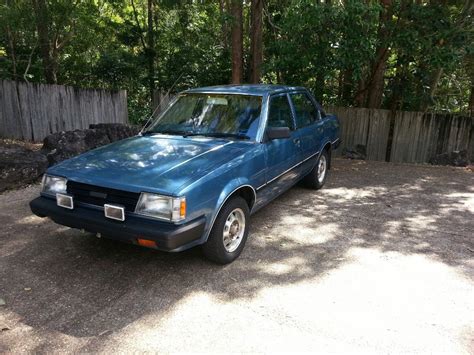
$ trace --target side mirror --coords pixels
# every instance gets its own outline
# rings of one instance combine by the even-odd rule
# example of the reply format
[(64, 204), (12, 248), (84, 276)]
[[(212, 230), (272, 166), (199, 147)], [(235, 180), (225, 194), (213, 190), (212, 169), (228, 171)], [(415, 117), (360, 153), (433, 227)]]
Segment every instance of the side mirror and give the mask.
[(291, 134), (290, 128), (288, 127), (267, 127), (266, 131), (266, 135), (269, 140), (278, 139), (282, 139), (289, 138)]

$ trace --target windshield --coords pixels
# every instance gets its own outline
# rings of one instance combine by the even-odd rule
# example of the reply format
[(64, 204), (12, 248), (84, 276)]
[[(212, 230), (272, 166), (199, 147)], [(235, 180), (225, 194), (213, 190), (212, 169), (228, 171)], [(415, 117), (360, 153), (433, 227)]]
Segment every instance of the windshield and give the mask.
[(146, 133), (159, 133), (178, 134), (186, 136), (191, 135), (197, 135), (246, 139), (255, 139), (259, 127), (262, 97), (258, 96), (252, 96), (227, 94), (185, 94), (180, 96), (176, 102), (148, 129)]

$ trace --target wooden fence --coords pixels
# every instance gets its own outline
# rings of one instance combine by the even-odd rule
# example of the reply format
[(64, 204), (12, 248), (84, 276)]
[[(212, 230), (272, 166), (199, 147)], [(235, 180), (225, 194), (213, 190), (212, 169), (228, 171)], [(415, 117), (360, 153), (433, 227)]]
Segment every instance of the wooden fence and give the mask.
[(114, 91), (91, 89), (80, 89), (68, 86), (24, 83), (0, 80), (0, 137), (26, 140), (38, 142), (51, 133), (64, 130), (85, 129), (94, 123), (128, 123), (127, 95), (125, 90)]
[(470, 117), (445, 114), (437, 114), (416, 112), (394, 111), (375, 109), (329, 107), (327, 110), (336, 114), (340, 118), (342, 129), (341, 135), (342, 145), (337, 154), (341, 154), (344, 148), (354, 149), (357, 144), (365, 146), (368, 160), (416, 163), (427, 163), (433, 157), (439, 154), (462, 150), (467, 150), (469, 156), (474, 159), (474, 117)]

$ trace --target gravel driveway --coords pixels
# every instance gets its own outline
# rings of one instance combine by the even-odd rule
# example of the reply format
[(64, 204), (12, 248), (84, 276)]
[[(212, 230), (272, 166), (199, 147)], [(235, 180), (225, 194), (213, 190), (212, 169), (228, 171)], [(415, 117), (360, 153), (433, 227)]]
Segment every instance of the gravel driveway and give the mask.
[(474, 353), (474, 172), (460, 168), (402, 165), (371, 162), (336, 160), (327, 186), (317, 192), (296, 186), (253, 217), (249, 241), (241, 257), (231, 265), (223, 267), (204, 262), (198, 249), (178, 254), (169, 254), (96, 238), (33, 216), (26, 204), (40, 192), (38, 185), (0, 195), (0, 304), (0, 352), (64, 352), (160, 351), (253, 352), (300, 351), (386, 353)]

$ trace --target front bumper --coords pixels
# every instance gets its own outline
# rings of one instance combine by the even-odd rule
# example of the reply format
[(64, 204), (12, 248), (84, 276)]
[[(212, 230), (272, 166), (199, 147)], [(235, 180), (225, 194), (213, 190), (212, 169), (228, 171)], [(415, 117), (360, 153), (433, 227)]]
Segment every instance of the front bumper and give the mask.
[(167, 251), (175, 251), (184, 250), (189, 245), (195, 245), (198, 240), (202, 237), (205, 226), (205, 217), (200, 217), (192, 221), (183, 224), (177, 225), (144, 217), (127, 215), (126, 220), (122, 222), (113, 220), (105, 217), (103, 209), (87, 207), (82, 205), (75, 206), (73, 210), (70, 210), (57, 206), (56, 200), (42, 196), (35, 199), (30, 202), (30, 207), (33, 213), (40, 217), (49, 217), (56, 223), (73, 228), (82, 229), (95, 233), (100, 233), (105, 237), (130, 243), (137, 244), (137, 238), (141, 238), (156, 241), (157, 249)]

